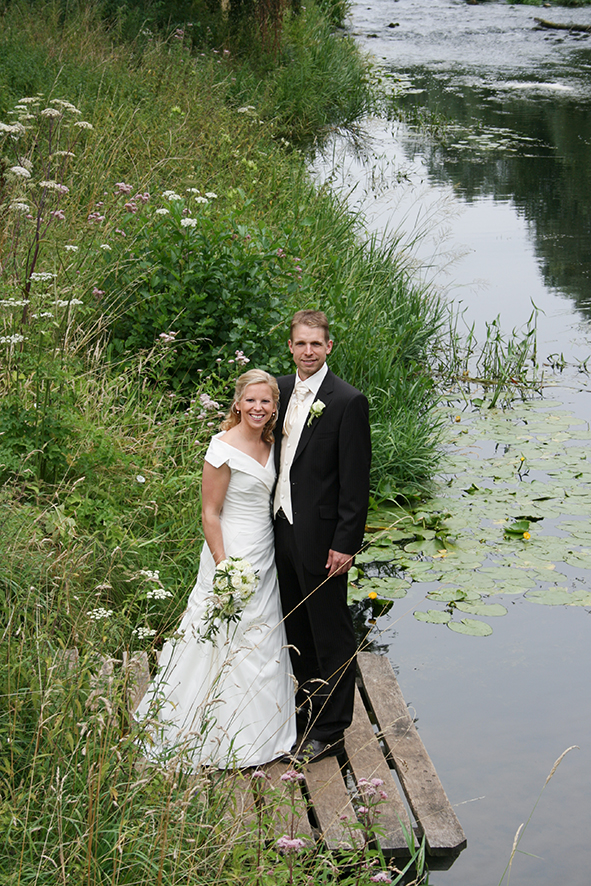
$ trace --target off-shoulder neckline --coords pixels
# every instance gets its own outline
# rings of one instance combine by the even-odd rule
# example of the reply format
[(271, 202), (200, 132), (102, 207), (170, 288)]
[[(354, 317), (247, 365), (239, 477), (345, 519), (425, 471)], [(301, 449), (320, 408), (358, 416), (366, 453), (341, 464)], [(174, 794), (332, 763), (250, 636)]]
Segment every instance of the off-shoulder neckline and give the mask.
[(273, 445), (272, 443), (267, 461), (264, 465), (255, 458), (250, 455), (227, 442), (218, 434), (214, 437), (218, 442), (223, 443), (228, 447), (240, 453), (255, 463), (264, 470), (268, 468), (273, 456)]

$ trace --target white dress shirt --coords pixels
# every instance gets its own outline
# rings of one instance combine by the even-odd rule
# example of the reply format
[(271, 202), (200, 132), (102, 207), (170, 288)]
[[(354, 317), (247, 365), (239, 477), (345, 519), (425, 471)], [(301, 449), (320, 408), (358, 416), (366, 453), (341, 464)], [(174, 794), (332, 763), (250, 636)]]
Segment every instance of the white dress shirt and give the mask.
[[(281, 448), (279, 475), (275, 494), (273, 511), (274, 515), (281, 508), (289, 522), (293, 524), (293, 513), (291, 497), (290, 472), (298, 443), (311, 407), (328, 372), (328, 367), (325, 362), (319, 371), (305, 380), (300, 379), (297, 373), (293, 391), (284, 418), (284, 429)], [(299, 405), (296, 405), (296, 388), (305, 390)]]

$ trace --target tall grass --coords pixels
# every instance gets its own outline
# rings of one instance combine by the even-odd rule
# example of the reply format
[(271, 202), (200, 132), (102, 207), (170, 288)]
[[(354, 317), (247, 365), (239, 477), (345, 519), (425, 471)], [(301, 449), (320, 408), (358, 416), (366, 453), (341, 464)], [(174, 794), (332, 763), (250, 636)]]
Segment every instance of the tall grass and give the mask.
[[(147, 28), (141, 23), (138, 3), (125, 4), (131, 15), (83, 2), (4, 3), (0, 39), (0, 121), (16, 120), (9, 112), (20, 99), (42, 93), (35, 122), (57, 119), (40, 113), (57, 99), (73, 102), (94, 128), (78, 139), (69, 165), (51, 173), (67, 189), (54, 204), (39, 197), (52, 149), (29, 129), (26, 152), (3, 129), (0, 168), (0, 278), (0, 521), (0, 867), (2, 883), (35, 884), (288, 882), (296, 876), (276, 850), (265, 856), (273, 875), (262, 877), (252, 836), (240, 850), (234, 816), (229, 815), (235, 775), (189, 775), (178, 769), (141, 768), (126, 701), (126, 671), (119, 665), (130, 652), (155, 649), (175, 628), (194, 579), (201, 545), (199, 485), (203, 451), (229, 398), (228, 377), (237, 373), (233, 347), (207, 351), (209, 344), (171, 337), (177, 315), (162, 310), (154, 323), (155, 339), (138, 350), (126, 346), (115, 359), (111, 337), (116, 318), (107, 307), (100, 287), (116, 252), (133, 268), (141, 225), (163, 216), (125, 209), (128, 195), (150, 193), (148, 207), (165, 208), (163, 190), (216, 192), (206, 210), (214, 228), (231, 215), (244, 242), (271, 243), (291, 257), (291, 276), (284, 287), (266, 288), (274, 319), (256, 330), (249, 359), (257, 365), (256, 341), (266, 340), (269, 364), (279, 371), (289, 366), (286, 344), (290, 313), (300, 307), (321, 307), (330, 315), (336, 344), (332, 368), (369, 395), (374, 423), (374, 487), (377, 495), (407, 495), (427, 488), (437, 451), (431, 383), (425, 370), (427, 344), (440, 321), (437, 301), (413, 284), (393, 249), (361, 243), (358, 223), (330, 193), (312, 188), (303, 149), (331, 125), (350, 122), (372, 101), (368, 72), (349, 41), (334, 34), (313, 2), (297, 16), (286, 10), (278, 52), (259, 46), (247, 56), (241, 42), (214, 43), (225, 26), (221, 15), (210, 11), (213, 28), (191, 37), (189, 25), (157, 18), (154, 6), (146, 7)], [(205, 347), (200, 380), (179, 395), (173, 384), (176, 348)], [(31, 179), (8, 172), (20, 159), (32, 162)], [(155, 599), (147, 593), (153, 582), (172, 595)], [(78, 649), (78, 664), (71, 670), (63, 650)], [(321, 882), (329, 879), (330, 861), (315, 869)], [(31, 253), (42, 279), (31, 284)], [(16, 216), (15, 203), (28, 200), (29, 211)], [(262, 260), (266, 275), (276, 266)]]

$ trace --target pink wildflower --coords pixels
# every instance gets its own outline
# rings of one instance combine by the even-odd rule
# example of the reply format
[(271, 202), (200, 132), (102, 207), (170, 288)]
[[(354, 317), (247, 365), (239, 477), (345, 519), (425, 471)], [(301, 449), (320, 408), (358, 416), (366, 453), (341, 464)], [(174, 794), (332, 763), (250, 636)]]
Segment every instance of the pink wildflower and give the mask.
[(390, 884), (392, 881), (390, 877), (387, 872), (381, 871), (370, 877), (371, 882), (381, 883), (385, 883)]
[(119, 182), (114, 185), (118, 194), (122, 194), (129, 195), (133, 189), (132, 186), (127, 184), (123, 182)]
[(248, 364), (251, 360), (245, 356), (242, 350), (235, 350), (236, 363), (242, 366)]
[(124, 207), (126, 211), (132, 213), (136, 213), (138, 209), (138, 207), (136, 203), (132, 200), (125, 203)]
[(164, 332), (159, 335), (160, 340), (164, 343), (174, 343), (176, 335), (179, 333), (175, 331), (171, 331), (167, 333)]
[(87, 219), (89, 223), (93, 223), (98, 224), (105, 220), (105, 216), (100, 214), (99, 212), (93, 212), (89, 214)]
[(92, 294), (94, 297), (98, 298), (102, 297), (105, 293), (106, 292), (102, 290), (95, 286), (93, 289)]
[(54, 218), (61, 220), (65, 220), (66, 217), (63, 211), (63, 210), (58, 209), (51, 212), (51, 216)]
[(284, 835), (277, 840), (276, 844), (278, 848), (286, 853), (299, 851), (305, 847), (305, 841), (300, 838), (291, 838), (286, 835)]
[(280, 781), (288, 783), (296, 783), (304, 780), (304, 774), (293, 769), (288, 770), (280, 776)]

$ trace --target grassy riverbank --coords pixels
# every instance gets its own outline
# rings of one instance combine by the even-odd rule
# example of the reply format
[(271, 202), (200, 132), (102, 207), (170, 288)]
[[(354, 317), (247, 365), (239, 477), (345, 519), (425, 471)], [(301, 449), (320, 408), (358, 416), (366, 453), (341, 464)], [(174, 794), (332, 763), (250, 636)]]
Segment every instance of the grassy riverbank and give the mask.
[[(76, 3), (4, 4), (0, 40), (1, 202), (0, 391), (0, 577), (2, 620), (0, 771), (1, 882), (120, 883), (251, 882), (256, 853), (232, 846), (215, 789), (195, 803), (195, 785), (173, 777), (138, 775), (120, 673), (92, 687), (100, 656), (115, 657), (159, 643), (173, 630), (195, 576), (201, 542), (199, 484), (202, 455), (244, 358), (278, 373), (288, 368), (286, 320), (296, 307), (322, 307), (331, 317), (336, 345), (331, 366), (371, 397), (375, 452), (373, 482), (377, 494), (415, 494), (427, 488), (437, 457), (432, 385), (425, 368), (428, 343), (440, 322), (438, 302), (412, 283), (393, 250), (359, 240), (357, 223), (329, 192), (312, 188), (305, 168), (311, 144), (333, 126), (350, 124), (374, 102), (370, 71), (351, 42), (334, 31), (327, 15), (312, 3), (298, 15), (286, 12), (280, 29), (266, 25), (264, 46), (251, 17), (227, 19), (205, 6), (167, 7)], [(82, 656), (75, 672), (59, 671), (59, 651), (76, 646)], [(286, 863), (272, 853), (273, 883), (288, 878)]]

